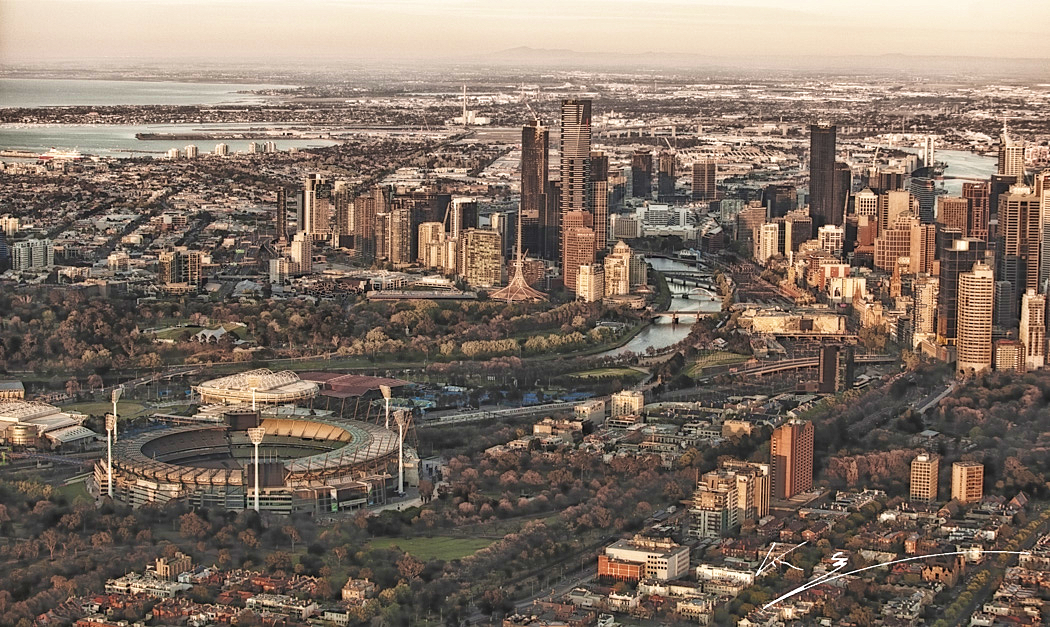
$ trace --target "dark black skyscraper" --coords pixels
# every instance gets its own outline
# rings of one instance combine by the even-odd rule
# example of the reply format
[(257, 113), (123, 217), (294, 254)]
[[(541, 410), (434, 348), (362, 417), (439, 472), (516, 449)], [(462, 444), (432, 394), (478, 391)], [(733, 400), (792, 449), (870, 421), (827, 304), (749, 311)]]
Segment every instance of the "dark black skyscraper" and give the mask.
[(558, 224), (556, 215), (548, 201), (549, 129), (535, 121), (524, 126), (522, 133), (521, 188), (522, 246), (528, 253), (544, 258), (551, 258), (546, 242), (552, 239), (547, 233), (556, 233)]
[(835, 166), (836, 126), (823, 122), (819, 124), (810, 126), (811, 136), (810, 165), (810, 214), (813, 219), (815, 227), (831, 224), (843, 225), (843, 215), (841, 206), (836, 211)]

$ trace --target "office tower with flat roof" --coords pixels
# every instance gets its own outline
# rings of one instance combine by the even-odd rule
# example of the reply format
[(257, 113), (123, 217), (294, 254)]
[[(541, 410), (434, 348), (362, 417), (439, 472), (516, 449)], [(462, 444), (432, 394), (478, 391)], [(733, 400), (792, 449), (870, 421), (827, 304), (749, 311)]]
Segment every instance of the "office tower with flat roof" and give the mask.
[(418, 260), (424, 267), (431, 268), (442, 266), (443, 249), (446, 236), (443, 223), (438, 222), (425, 222), (419, 225), (418, 234)]
[(962, 192), (962, 197), (968, 200), (970, 204), (970, 212), (968, 220), (968, 228), (966, 236), (987, 241), (989, 236), (989, 223), (990, 217), (989, 200), (990, 188), (988, 182), (969, 182), (963, 183)]
[(790, 185), (775, 184), (766, 186), (763, 190), (762, 195), (762, 205), (767, 209), (767, 218), (771, 219), (785, 216), (797, 207), (797, 191), (794, 186)]
[(552, 212), (548, 202), (549, 140), (549, 129), (537, 120), (525, 125), (522, 130), (521, 187), (521, 200), (520, 205), (522, 228), (522, 244), (526, 252), (541, 258), (551, 259), (545, 245), (547, 232), (556, 233), (558, 228), (557, 214)]
[(997, 237), (998, 241), (997, 252), (1000, 264), (997, 279), (1007, 281), (1012, 285), (1014, 298), (1010, 305), (1016, 319), (1017, 299), (1028, 289), (1039, 290), (1039, 259), (1042, 222), (1040, 203), (1030, 187), (1015, 185), (1005, 194), (999, 196)]
[(771, 442), (771, 461), (772, 493), (775, 498), (787, 499), (812, 488), (813, 472), (814, 429), (812, 422), (794, 419), (785, 423), (773, 431)]
[[(174, 249), (164, 251), (158, 254), (159, 269), (158, 276), (161, 283), (168, 285), (184, 284), (195, 287), (202, 283), (202, 252), (195, 250), (189, 250), (185, 247), (181, 246)], [(27, 240), (31, 243), (45, 242), (50, 246), (50, 240)], [(17, 254), (17, 247), (25, 242), (21, 242), (15, 245), (15, 251)], [(17, 261), (14, 265), (14, 269), (19, 269)]]
[(636, 198), (645, 199), (650, 199), (652, 191), (653, 156), (649, 150), (639, 149), (633, 153), (631, 162), (632, 184), (632, 196)]
[(326, 239), (330, 232), (330, 209), (331, 187), (327, 180), (317, 174), (311, 174), (304, 179), (303, 188), (300, 193), (300, 213), (298, 217), (298, 230), (306, 232), (308, 236), (317, 239)]
[(675, 202), (676, 170), (676, 156), (674, 152), (666, 152), (660, 154), (659, 159), (658, 182), (658, 202)]
[(961, 376), (975, 375), (990, 369), (992, 364), (992, 337), (994, 294), (994, 275), (991, 267), (978, 261), (971, 271), (962, 273), (959, 277), (957, 321), (957, 374)]
[[(826, 225), (819, 228), (817, 240), (822, 250), (840, 258), (842, 257), (845, 237), (845, 228), (833, 225)], [(792, 237), (793, 249), (794, 247), (794, 231)]]
[(1019, 326), (1019, 340), (1023, 344), (1025, 353), (1024, 359), (1026, 370), (1032, 370), (1042, 368), (1046, 361), (1046, 326), (1045, 322), (1046, 310), (1046, 295), (1038, 293), (1034, 290), (1028, 289), (1022, 297), (1021, 304), (1021, 314)]
[(968, 199), (960, 197), (941, 197), (937, 202), (937, 211), (936, 222), (944, 228), (958, 231), (961, 237), (969, 237), (971, 213), (970, 203)]
[(600, 301), (605, 297), (604, 270), (603, 264), (584, 264), (579, 267), (577, 277), (577, 298), (585, 302), (595, 302)]
[(995, 280), (994, 288), (993, 326), (1008, 328), (1016, 327), (1018, 323), (1018, 311), (1016, 294), (1012, 285), (1009, 281), (1001, 280)]
[(292, 261), (295, 265), (295, 271), (299, 274), (308, 274), (312, 272), (312, 261), (313, 239), (302, 230), (296, 233), (290, 246), (290, 256)]
[(892, 190), (879, 195), (879, 233), (893, 227), (899, 216), (908, 213), (918, 217), (918, 203), (910, 192), (903, 190)]
[(590, 153), (590, 186), (589, 195), (591, 203), (590, 210), (592, 214), (596, 249), (600, 251), (606, 249), (609, 226), (609, 219), (608, 162), (608, 156), (598, 150)]
[[(561, 111), (559, 217), (560, 241), (559, 252), (563, 250), (566, 231), (564, 220), (566, 214), (573, 211), (589, 211), (591, 205), (588, 195), (590, 184), (591, 118), (591, 100), (563, 100)], [(559, 258), (556, 253), (553, 258)]]
[(983, 490), (984, 468), (982, 463), (970, 461), (953, 462), (952, 469), (951, 498), (963, 504), (979, 502), (983, 497)]
[(350, 237), (353, 233), (353, 207), (348, 186), (345, 181), (335, 181), (332, 192), (332, 204), (334, 209), (335, 225), (333, 232), (333, 243), (341, 246), (343, 241), (349, 242)]
[(390, 262), (396, 264), (412, 264), (416, 259), (416, 255), (413, 250), (416, 246), (416, 231), (413, 227), (413, 208), (410, 202), (395, 202), (390, 214), (387, 247), (387, 257)]
[[(797, 252), (802, 243), (812, 239), (814, 234), (813, 221), (806, 208), (790, 210), (783, 220), (782, 237), (783, 243), (780, 250), (786, 255), (789, 251)], [(828, 225), (832, 228), (842, 228)]]
[(859, 216), (868, 216), (877, 217), (879, 212), (879, 196), (869, 188), (865, 188), (855, 194), (854, 201), (854, 213)]
[(693, 164), (692, 169), (692, 200), (708, 201), (715, 200), (717, 196), (716, 178), (717, 170), (717, 166), (715, 160), (711, 159), (701, 159)]
[(741, 512), (741, 520), (758, 520), (768, 515), (769, 509), (771, 468), (769, 464), (730, 459), (720, 462), (720, 468), (736, 473), (738, 481), (738, 507)]
[(450, 238), (457, 238), (468, 229), (474, 228), (478, 228), (479, 208), (477, 199), (470, 197), (456, 197), (451, 200), (451, 204), (448, 208), (448, 234)]
[(764, 264), (771, 258), (780, 253), (779, 242), (782, 224), (772, 222), (763, 224), (757, 231), (757, 239), (755, 243), (755, 259), (760, 264)]
[(458, 265), (458, 271), (466, 283), (473, 288), (489, 288), (501, 286), (502, 281), (503, 259), (501, 253), (501, 241), (500, 234), (496, 231), (485, 229), (469, 228), (458, 238), (460, 263)]
[(575, 292), (577, 288), (577, 274), (581, 265), (595, 264), (595, 235), (592, 228), (573, 226), (566, 230), (563, 260), (563, 277), (565, 288), (571, 292)]
[(836, 207), (836, 127), (826, 122), (810, 126), (810, 213), (818, 227), (827, 224), (842, 224), (842, 216), (841, 207)]
[(939, 471), (939, 456), (928, 453), (921, 453), (912, 461), (910, 471), (910, 500), (930, 503), (937, 502)]
[(1020, 373), (1022, 374), (1026, 372), (1024, 355), (1024, 347), (1022, 343), (1014, 339), (1000, 339), (995, 341), (994, 346), (994, 369), (997, 371), (1004, 371)]
[(1012, 177), (1017, 185), (1024, 184), (1024, 156), (1025, 148), (1024, 143), (1014, 140), (1010, 137), (1004, 119), (998, 154), (997, 175)]
[(936, 315), (939, 297), (939, 278), (926, 274), (919, 274), (912, 281), (913, 307), (912, 311), (913, 331), (913, 347), (924, 341), (934, 341), (936, 337)]
[(987, 251), (987, 241), (975, 239), (960, 239), (952, 242), (950, 246), (941, 251), (939, 275), (939, 289), (937, 319), (937, 335), (939, 343), (954, 345), (957, 340), (958, 288), (961, 274), (972, 269), (975, 263), (984, 259)]
[(875, 243), (875, 266), (888, 272), (893, 272), (900, 258), (908, 257), (909, 261), (906, 273), (913, 274), (923, 272), (928, 273), (932, 272), (936, 249), (936, 229), (934, 225), (920, 223), (915, 216), (903, 213), (889, 230), (881, 231)]

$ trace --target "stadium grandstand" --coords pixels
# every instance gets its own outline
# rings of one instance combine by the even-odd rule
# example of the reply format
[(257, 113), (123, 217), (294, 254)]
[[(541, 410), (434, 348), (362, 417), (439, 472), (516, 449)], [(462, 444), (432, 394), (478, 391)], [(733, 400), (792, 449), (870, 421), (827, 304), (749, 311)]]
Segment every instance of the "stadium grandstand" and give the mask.
[(319, 387), (315, 382), (301, 380), (298, 375), (290, 371), (273, 372), (265, 368), (248, 371), (211, 380), (193, 387), (194, 391), (200, 395), (202, 404), (242, 404), (275, 405), (293, 403), (311, 400), (318, 395)]
[[(114, 497), (136, 506), (185, 498), (194, 506), (242, 510), (254, 505), (253, 447), (246, 429), (256, 425), (265, 429), (260, 449), (260, 509), (280, 513), (329, 513), (383, 504), (397, 492), (398, 434), (377, 425), (328, 417), (268, 416), (253, 412), (229, 412), (225, 424), (180, 426), (151, 431), (117, 442), (113, 450)], [(105, 459), (94, 465), (94, 481), (105, 494), (108, 478)], [(408, 485), (418, 485), (418, 466), (405, 466)]]

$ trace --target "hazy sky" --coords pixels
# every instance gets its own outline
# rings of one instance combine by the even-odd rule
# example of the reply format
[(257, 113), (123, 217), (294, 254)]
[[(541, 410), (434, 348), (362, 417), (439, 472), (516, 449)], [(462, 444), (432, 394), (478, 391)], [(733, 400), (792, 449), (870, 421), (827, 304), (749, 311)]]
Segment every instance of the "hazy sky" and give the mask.
[(590, 52), (668, 52), (728, 56), (751, 55), (875, 55), (887, 53), (1050, 58), (1050, 0), (715, 0), (535, 0), (527, 2), (491, 0), (0, 0), (0, 63), (102, 57), (124, 58), (207, 57), (276, 61), (289, 58), (447, 57), (489, 53), (513, 47), (559, 48)]

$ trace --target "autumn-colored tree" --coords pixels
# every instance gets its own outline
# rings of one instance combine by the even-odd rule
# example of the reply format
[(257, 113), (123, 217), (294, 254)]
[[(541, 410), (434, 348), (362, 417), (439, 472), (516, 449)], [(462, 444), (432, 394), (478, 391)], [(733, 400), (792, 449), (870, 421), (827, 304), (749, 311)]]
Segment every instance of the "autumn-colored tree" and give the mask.
[(193, 512), (190, 512), (179, 517), (179, 529), (182, 536), (189, 539), (201, 540), (209, 536), (211, 527), (205, 520)]
[(421, 500), (423, 503), (427, 503), (432, 500), (434, 492), (434, 483), (428, 479), (421, 479), (418, 488)]
[(424, 568), (425, 564), (417, 558), (409, 553), (405, 553), (397, 562), (397, 566), (399, 574), (410, 582), (418, 578)]
[(298, 530), (293, 525), (287, 525), (282, 528), (282, 533), (289, 539), (291, 546), (291, 550), (294, 554), (296, 543), (301, 540), (301, 536)]
[(246, 529), (238, 534), (239, 539), (247, 548), (252, 549), (256, 548), (258, 545), (258, 539), (256, 533), (250, 529)]
[(61, 537), (55, 529), (49, 528), (40, 535), (40, 539), (44, 546), (49, 552), (50, 559), (53, 560), (55, 551), (57, 547), (61, 542)]

